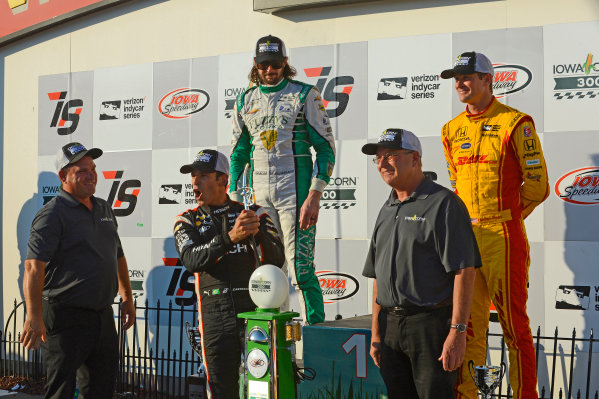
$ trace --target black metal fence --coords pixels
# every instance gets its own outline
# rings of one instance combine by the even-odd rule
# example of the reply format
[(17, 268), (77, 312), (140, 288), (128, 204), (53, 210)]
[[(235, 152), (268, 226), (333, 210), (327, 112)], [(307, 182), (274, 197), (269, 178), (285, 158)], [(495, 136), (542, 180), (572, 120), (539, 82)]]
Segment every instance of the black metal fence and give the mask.
[[(171, 302), (165, 307), (161, 307), (159, 301), (152, 307), (146, 301), (143, 307), (135, 305), (137, 313), (137, 322), (125, 333), (121, 328), (119, 303), (115, 304), (115, 318), (118, 328), (120, 358), (116, 390), (121, 393), (129, 392), (139, 398), (180, 398), (185, 396), (185, 377), (196, 372), (199, 365), (197, 357), (190, 347), (184, 328), (185, 322), (197, 326), (197, 307), (173, 306)], [(535, 340), (540, 399), (599, 399), (599, 391), (590, 384), (596, 384), (599, 376), (599, 363), (596, 356), (594, 367), (593, 350), (599, 342), (591, 329), (589, 337), (578, 337), (575, 328), (569, 337), (559, 336), (557, 327), (553, 336), (542, 336), (538, 327)], [(19, 341), (20, 333), (25, 317), (24, 305), (15, 301), (13, 309), (4, 328), (0, 333), (0, 377), (10, 375), (39, 380), (44, 374), (40, 351), (26, 351)], [(507, 350), (502, 334), (488, 333), (489, 352), (500, 351), (500, 361), (507, 363)], [(512, 398), (512, 390), (505, 378), (493, 398)], [(586, 350), (580, 349), (581, 344)]]

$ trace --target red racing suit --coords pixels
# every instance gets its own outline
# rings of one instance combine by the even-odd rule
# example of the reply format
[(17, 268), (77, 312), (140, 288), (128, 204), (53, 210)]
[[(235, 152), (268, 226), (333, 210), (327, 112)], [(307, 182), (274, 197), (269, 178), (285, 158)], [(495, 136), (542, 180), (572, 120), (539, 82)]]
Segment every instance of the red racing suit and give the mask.
[(482, 257), (482, 267), (476, 270), (473, 302), (468, 330), (466, 353), (457, 384), (458, 398), (477, 399), (477, 391), (467, 368), (468, 361), (473, 359), (475, 365), (486, 364), (486, 331), (488, 327), (490, 302), (496, 307), (509, 353), (510, 370), (509, 377), (515, 399), (537, 399), (535, 351), (528, 317), (526, 311), (529, 259), (529, 247), (523, 220), (537, 206), (547, 198), (549, 191), (547, 170), (539, 139), (531, 117), (501, 103), (494, 98), (488, 108), (479, 114), (471, 114), (466, 110), (443, 127), (442, 138), (452, 187), (466, 205), (472, 220), (473, 228)]

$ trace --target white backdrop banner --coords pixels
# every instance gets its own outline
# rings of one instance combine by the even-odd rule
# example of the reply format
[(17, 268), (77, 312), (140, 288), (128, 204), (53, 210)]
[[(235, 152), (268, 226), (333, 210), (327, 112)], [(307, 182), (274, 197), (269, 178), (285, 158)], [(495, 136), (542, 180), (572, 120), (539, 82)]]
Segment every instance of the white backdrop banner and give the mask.
[[(495, 65), (494, 90), (499, 100), (533, 116), (543, 144), (551, 184), (549, 199), (525, 220), (531, 247), (529, 311), (533, 330), (539, 324), (547, 334), (556, 326), (584, 328), (598, 327), (599, 282), (593, 275), (599, 240), (599, 196), (599, 112), (599, 42), (599, 21), (576, 24), (378, 39), (365, 42), (291, 48), (289, 62), (297, 71), (296, 79), (318, 87), (332, 124), (337, 146), (336, 166), (329, 185), (323, 192), (317, 233), (316, 268), (325, 297), (327, 318), (366, 314), (369, 308), (368, 281), (360, 276), (375, 220), (391, 189), (381, 179), (376, 167), (360, 148), (368, 141), (375, 141), (384, 129), (394, 127), (412, 130), (422, 141), (424, 173), (443, 186), (450, 187), (440, 134), (443, 124), (466, 108), (456, 97), (453, 80), (441, 80), (438, 73), (452, 66), (458, 53), (475, 50), (487, 54)], [(253, 53), (242, 53), (100, 69), (92, 71), (43, 76), (39, 77), (38, 188), (19, 216), (19, 223), (29, 228), (34, 212), (57, 194), (60, 185), (53, 162), (57, 149), (71, 140), (101, 148), (106, 152), (97, 162), (98, 182), (96, 195), (107, 200), (116, 214), (129, 263), (136, 297), (178, 306), (194, 306), (194, 276), (181, 265), (172, 242), (172, 221), (177, 214), (196, 206), (189, 176), (180, 174), (178, 169), (202, 149), (213, 148), (230, 155), (231, 121), (236, 96), (247, 88)], [(25, 252), (27, 232), (19, 226), (19, 248)], [(290, 306), (297, 308), (297, 298), (293, 293)]]
[(555, 132), (589, 130), (596, 129), (599, 124), (598, 102), (599, 98), (599, 43), (596, 39), (599, 35), (599, 22), (582, 23), (545, 26), (543, 32), (544, 56), (544, 77), (545, 131)]
[[(530, 28), (507, 29), (458, 33), (453, 33), (453, 63), (458, 55), (464, 52), (475, 50), (488, 56), (494, 66), (493, 92), (496, 97), (505, 104), (518, 109), (532, 116), (535, 122), (537, 132), (543, 132), (544, 123), (543, 118), (543, 101), (539, 101), (543, 96), (543, 36), (541, 27), (532, 27)], [(453, 91), (453, 114), (457, 115), (465, 110), (465, 105), (459, 101), (457, 94)]]
[(368, 138), (377, 138), (384, 129), (396, 127), (410, 130), (421, 136), (439, 136), (443, 124), (451, 118), (451, 93), (453, 89), (453, 81), (441, 79), (439, 73), (452, 65), (451, 34), (432, 35), (374, 40), (368, 41)]
[(121, 67), (99, 69), (94, 72), (94, 92), (93, 129), (94, 145), (99, 147), (106, 151), (114, 151), (151, 149), (152, 143), (152, 101), (153, 95), (152, 84), (153, 64), (141, 64)]
[(339, 140), (365, 138), (367, 130), (367, 42), (362, 42), (310, 47), (295, 48), (291, 50), (290, 63), (297, 71), (296, 79), (316, 86), (319, 90), (326, 110), (330, 119), (335, 139)]

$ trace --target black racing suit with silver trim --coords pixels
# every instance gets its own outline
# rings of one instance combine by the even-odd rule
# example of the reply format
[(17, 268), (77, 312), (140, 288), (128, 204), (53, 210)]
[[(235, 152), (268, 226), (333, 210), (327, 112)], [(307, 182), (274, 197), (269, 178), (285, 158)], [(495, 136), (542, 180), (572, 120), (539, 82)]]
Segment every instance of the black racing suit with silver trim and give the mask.
[[(230, 398), (237, 397), (239, 389), (238, 384), (240, 359), (244, 342), (244, 320), (236, 318), (238, 313), (255, 310), (255, 306), (250, 297), (248, 289), (249, 279), (256, 267), (253, 251), (248, 239), (233, 244), (228, 234), (244, 207), (242, 203), (229, 200), (222, 206), (204, 206), (189, 210), (176, 217), (174, 228), (175, 245), (184, 266), (195, 275), (195, 287), (198, 300), (199, 328), (201, 335), (201, 343), (207, 378), (208, 398)], [(254, 237), (261, 253), (261, 263), (282, 266), (285, 260), (284, 249), (275, 226), (268, 214), (260, 206), (252, 206), (260, 221), (259, 233)]]

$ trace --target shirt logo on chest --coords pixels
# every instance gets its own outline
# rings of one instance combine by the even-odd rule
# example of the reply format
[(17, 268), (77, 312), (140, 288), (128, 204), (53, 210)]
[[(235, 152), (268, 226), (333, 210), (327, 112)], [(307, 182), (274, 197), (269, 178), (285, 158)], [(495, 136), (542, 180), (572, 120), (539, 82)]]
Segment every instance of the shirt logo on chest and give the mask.
[(404, 219), (406, 221), (422, 223), (426, 221), (426, 218), (419, 216), (417, 216), (416, 214), (412, 216), (405, 216)]

